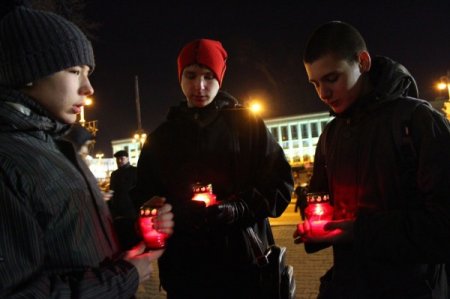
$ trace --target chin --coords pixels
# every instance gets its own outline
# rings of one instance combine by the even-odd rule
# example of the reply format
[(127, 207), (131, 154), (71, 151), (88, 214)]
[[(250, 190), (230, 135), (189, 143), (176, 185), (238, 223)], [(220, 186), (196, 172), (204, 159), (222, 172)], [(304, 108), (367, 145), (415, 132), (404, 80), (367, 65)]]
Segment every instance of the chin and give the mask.
[(59, 121), (65, 124), (75, 124), (77, 120), (77, 116), (76, 115), (74, 116), (68, 116), (62, 117), (58, 119)]

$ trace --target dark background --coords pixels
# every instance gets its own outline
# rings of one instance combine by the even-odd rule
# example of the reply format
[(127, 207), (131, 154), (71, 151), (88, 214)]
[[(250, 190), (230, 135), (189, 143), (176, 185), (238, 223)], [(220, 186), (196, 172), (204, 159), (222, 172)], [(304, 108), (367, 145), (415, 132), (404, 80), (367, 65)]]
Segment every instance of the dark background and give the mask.
[(197, 38), (210, 38), (220, 40), (229, 54), (228, 66), (222, 88), (240, 99), (242, 103), (251, 98), (258, 98), (266, 106), (262, 117), (266, 118), (327, 110), (317, 97), (312, 87), (307, 81), (301, 58), (303, 48), (309, 34), (320, 24), (333, 20), (349, 22), (361, 31), (372, 55), (385, 55), (405, 65), (417, 80), (421, 97), (430, 100), (447, 95), (435, 89), (435, 84), (450, 68), (450, 0), (409, 1), (403, 0), (393, 1), (324, 1), (241, 1), (236, 4), (226, 1), (149, 1), (121, 0), (99, 1), (89, 0), (85, 9), (86, 18), (98, 24), (93, 42), (97, 66), (91, 78), (95, 91), (94, 100), (96, 104), (85, 109), (86, 120), (98, 120), (98, 130), (95, 152), (103, 152), (106, 157), (112, 157), (110, 140), (132, 137), (137, 128), (137, 121), (134, 88), (134, 76), (139, 75), (142, 123), (143, 129), (150, 133), (164, 119), (169, 107), (183, 99), (177, 76), (176, 60), (178, 52), (185, 43)]

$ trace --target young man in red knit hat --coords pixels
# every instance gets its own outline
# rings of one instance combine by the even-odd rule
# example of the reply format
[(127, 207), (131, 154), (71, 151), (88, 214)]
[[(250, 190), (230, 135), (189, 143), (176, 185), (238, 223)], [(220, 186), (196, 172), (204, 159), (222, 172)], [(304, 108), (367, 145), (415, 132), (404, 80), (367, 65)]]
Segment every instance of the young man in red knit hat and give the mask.
[[(220, 42), (207, 39), (199, 39), (186, 44), (178, 56), (178, 75), (183, 93), (187, 99), (171, 109), (166, 120), (149, 137), (150, 142), (144, 145), (138, 164), (138, 179), (135, 200), (139, 201), (154, 196), (164, 196), (173, 207), (176, 223), (174, 234), (168, 241), (167, 248), (159, 263), (161, 284), (170, 299), (177, 298), (275, 298), (263, 290), (258, 269), (254, 262), (253, 252), (246, 237), (245, 230), (251, 226), (263, 243), (263, 248), (267, 248), (270, 229), (267, 217), (279, 217), (290, 202), (293, 183), (290, 167), (281, 148), (269, 133), (262, 119), (238, 105), (237, 100), (228, 94), (219, 90), (222, 84), (226, 67), (227, 53)], [(193, 185), (197, 183), (211, 187), (216, 197), (216, 204), (207, 206), (202, 201), (193, 201)]]

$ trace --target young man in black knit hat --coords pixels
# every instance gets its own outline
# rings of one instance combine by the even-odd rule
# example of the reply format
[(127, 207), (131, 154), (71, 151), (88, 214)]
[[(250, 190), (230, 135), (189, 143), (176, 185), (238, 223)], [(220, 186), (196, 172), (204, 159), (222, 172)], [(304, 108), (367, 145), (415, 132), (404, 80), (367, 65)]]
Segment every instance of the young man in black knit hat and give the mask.
[[(148, 279), (151, 273), (151, 262), (161, 255), (162, 251), (146, 252), (143, 243), (126, 252), (120, 251), (112, 225), (111, 218), (95, 179), (70, 142), (59, 139), (75, 121), (86, 97), (94, 94), (88, 76), (94, 69), (94, 59), (91, 43), (77, 27), (63, 18), (52, 13), (35, 10), (17, 1), (2, 2), (2, 12), (0, 22), (0, 284), (0, 298), (130, 298), (134, 296), (140, 281)], [(156, 198), (161, 204), (158, 228), (170, 234), (173, 223), (169, 205), (163, 205), (164, 199)]]

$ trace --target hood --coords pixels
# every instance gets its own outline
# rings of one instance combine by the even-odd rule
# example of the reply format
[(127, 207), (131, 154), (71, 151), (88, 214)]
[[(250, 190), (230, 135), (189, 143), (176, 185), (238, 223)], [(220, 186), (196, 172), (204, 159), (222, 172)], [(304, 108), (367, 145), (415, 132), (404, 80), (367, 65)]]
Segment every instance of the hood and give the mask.
[(370, 71), (368, 74), (370, 82), (372, 86), (372, 91), (358, 99), (354, 104), (345, 111), (343, 113), (337, 114), (330, 110), (330, 115), (346, 118), (357, 114), (362, 111), (373, 111), (384, 105), (386, 103), (405, 96), (418, 97), (418, 90), (416, 82), (407, 69), (402, 65), (389, 58), (381, 56), (377, 56), (372, 59), (372, 66)]
[(374, 91), (377, 98), (384, 100), (392, 100), (402, 96), (409, 96), (417, 98), (418, 96), (418, 88), (415, 80), (407, 69), (399, 63), (387, 57), (377, 56), (372, 61), (372, 67), (369, 76), (374, 87)]
[(171, 120), (179, 118), (179, 117), (192, 119), (198, 122), (202, 125), (208, 124), (215, 119), (218, 114), (220, 110), (228, 109), (232, 109), (240, 106), (238, 100), (228, 93), (224, 91), (219, 91), (213, 101), (208, 105), (206, 107), (198, 108), (193, 107), (193, 108), (187, 106), (187, 102), (183, 101), (177, 106), (171, 107), (167, 116), (167, 120)]
[(46, 110), (35, 101), (21, 92), (17, 90), (0, 87), (0, 132), (4, 132), (25, 131), (30, 133), (33, 132), (38, 135), (43, 134), (41, 138), (45, 138), (44, 134), (48, 134), (54, 137), (58, 137), (63, 135), (70, 129), (70, 125), (64, 124), (50, 118), (47, 113)]

